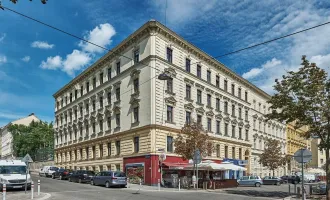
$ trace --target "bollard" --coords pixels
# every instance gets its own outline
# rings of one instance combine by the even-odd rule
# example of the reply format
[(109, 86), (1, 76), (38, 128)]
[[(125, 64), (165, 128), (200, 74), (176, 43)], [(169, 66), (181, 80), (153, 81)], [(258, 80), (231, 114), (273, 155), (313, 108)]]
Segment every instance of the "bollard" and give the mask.
[(179, 182), (181, 182), (179, 178), (178, 188), (179, 186), (179, 192), (181, 188), (181, 183)]
[(289, 187), (288, 190), (289, 196), (291, 192), (291, 187), (289, 183), (288, 186)]
[(294, 184), (294, 194), (297, 194), (297, 186), (298, 185)]
[(38, 193), (37, 193), (39, 197), (40, 193), (40, 180), (38, 180)]
[(34, 184), (32, 180), (31, 185), (31, 199), (34, 199)]
[(3, 200), (6, 200), (6, 184), (3, 184)]
[(129, 182), (129, 178), (127, 178), (127, 188), (130, 188)]
[(160, 191), (160, 179), (158, 179), (158, 191)]

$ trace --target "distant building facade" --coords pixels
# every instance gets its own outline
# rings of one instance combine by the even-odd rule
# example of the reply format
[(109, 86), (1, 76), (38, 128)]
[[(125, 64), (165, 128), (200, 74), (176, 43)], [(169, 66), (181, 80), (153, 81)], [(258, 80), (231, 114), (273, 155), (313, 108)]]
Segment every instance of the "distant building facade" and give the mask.
[(19, 119), (9, 123), (5, 126), (0, 129), (1, 137), (1, 158), (4, 159), (8, 159), (13, 158), (13, 151), (12, 142), (13, 138), (12, 135), (8, 129), (9, 126), (13, 124), (13, 125), (17, 124), (18, 125), (23, 125), (27, 126), (33, 121), (41, 121), (33, 114), (35, 113), (33, 113), (28, 116), (24, 118)]
[(326, 162), (326, 157), (325, 152), (324, 150), (320, 151), (318, 146), (320, 142), (320, 139), (313, 139), (311, 143), (312, 159), (311, 163), (311, 167), (316, 168), (322, 168), (323, 166)]

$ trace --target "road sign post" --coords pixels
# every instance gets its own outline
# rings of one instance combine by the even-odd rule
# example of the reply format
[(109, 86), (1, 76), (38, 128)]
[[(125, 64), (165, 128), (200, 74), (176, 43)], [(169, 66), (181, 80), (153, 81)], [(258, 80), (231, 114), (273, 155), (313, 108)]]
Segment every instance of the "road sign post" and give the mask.
[(299, 163), (301, 163), (302, 167), (302, 189), (301, 187), (302, 195), (302, 199), (305, 200), (306, 194), (305, 195), (304, 180), (304, 163), (305, 163), (309, 162), (312, 158), (312, 152), (307, 149), (301, 149), (294, 153), (294, 159)]
[(27, 177), (29, 173), (29, 163), (32, 163), (33, 161), (30, 155), (29, 154), (25, 154), (27, 155), (21, 160), (26, 163), (26, 173), (25, 188), (25, 194), (27, 191)]
[(162, 171), (162, 164), (165, 159), (166, 161), (166, 154), (164, 150), (165, 149), (160, 149), (158, 150), (162, 150), (162, 152), (159, 156), (160, 166), (160, 175), (161, 179), (160, 177), (160, 183), (163, 184)]
[(196, 187), (197, 191), (198, 189), (198, 164), (201, 163), (202, 160), (200, 150), (198, 149), (196, 149), (194, 153), (194, 160), (193, 158), (194, 162), (194, 166), (196, 163), (196, 184), (197, 182)]

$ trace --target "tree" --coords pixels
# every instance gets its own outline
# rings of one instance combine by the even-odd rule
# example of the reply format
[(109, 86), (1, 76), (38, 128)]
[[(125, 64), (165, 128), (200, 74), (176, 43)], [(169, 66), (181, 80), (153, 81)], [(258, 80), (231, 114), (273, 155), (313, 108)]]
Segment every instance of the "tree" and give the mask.
[(53, 125), (46, 122), (36, 122), (32, 121), (28, 126), (22, 125), (12, 124), (7, 128), (11, 133), (13, 137), (13, 146), (12, 144), (13, 155), (16, 157), (24, 157), (28, 152), (34, 160), (43, 160), (52, 156), (54, 147), (54, 142)]
[(196, 149), (199, 149), (202, 155), (207, 154), (208, 155), (212, 153), (213, 149), (213, 145), (211, 139), (211, 138), (204, 130), (201, 124), (199, 123), (193, 122), (190, 124), (185, 124), (177, 138), (174, 141), (175, 150), (174, 153), (181, 155), (185, 161), (186, 160), (193, 159), (193, 156)]
[(282, 156), (281, 146), (279, 141), (274, 139), (268, 139), (265, 144), (266, 146), (263, 153), (258, 157), (260, 157), (259, 162), (261, 164), (265, 167), (266, 167), (273, 172), (273, 176), (275, 176), (275, 170), (287, 163), (288, 158), (284, 156)]
[(320, 138), (319, 149), (321, 150), (325, 150), (326, 154), (326, 159), (327, 189), (327, 199), (330, 200), (330, 175), (329, 166), (330, 162), (329, 158), (330, 142), (330, 81), (326, 72), (314, 63), (310, 63), (306, 58), (306, 56), (302, 56), (302, 66), (296, 72), (290, 71), (285, 77), (284, 75), (282, 80), (275, 80), (276, 83), (274, 87), (275, 91), (275, 95), (273, 95), (269, 101), (271, 105), (272, 113), (266, 115), (267, 119), (276, 119), (283, 122), (288, 123), (296, 121), (295, 129), (306, 125), (309, 129), (303, 136), (308, 139), (313, 138)]

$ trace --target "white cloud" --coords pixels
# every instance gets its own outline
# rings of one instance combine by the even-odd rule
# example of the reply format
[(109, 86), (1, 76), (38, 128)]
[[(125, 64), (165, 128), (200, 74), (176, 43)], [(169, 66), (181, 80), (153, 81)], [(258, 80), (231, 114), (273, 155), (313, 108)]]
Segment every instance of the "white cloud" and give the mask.
[(40, 65), (41, 68), (44, 69), (49, 69), (54, 70), (60, 68), (61, 68), (62, 64), (62, 58), (60, 56), (56, 56), (54, 57), (48, 57), (46, 61), (42, 61), (42, 63)]
[(2, 55), (0, 55), (0, 65), (7, 62), (7, 60), (6, 56)]
[[(95, 44), (100, 46), (105, 47), (110, 44), (111, 44), (112, 40), (111, 39), (116, 33), (116, 32), (113, 26), (107, 23), (103, 24), (101, 24), (88, 33), (84, 38), (85, 39)], [(89, 43), (84, 42), (80, 42), (79, 45), (82, 49), (84, 51), (91, 53), (100, 53), (104, 51), (105, 50), (101, 48), (96, 46)]]
[(243, 74), (242, 77), (246, 79), (252, 79), (259, 75), (263, 72), (268, 69), (270, 69), (279, 65), (282, 63), (281, 61), (276, 59), (276, 58), (271, 59), (273, 60), (268, 61), (259, 68), (253, 68), (249, 71)]
[(44, 41), (33, 41), (35, 42), (31, 43), (31, 47), (35, 48), (46, 49), (51, 49), (55, 46), (54, 44), (50, 44)]
[(0, 42), (1, 42), (5, 39), (6, 35), (6, 33), (4, 33), (0, 35)]
[(31, 61), (30, 60), (30, 56), (26, 56), (22, 58), (22, 61), (27, 62)]

